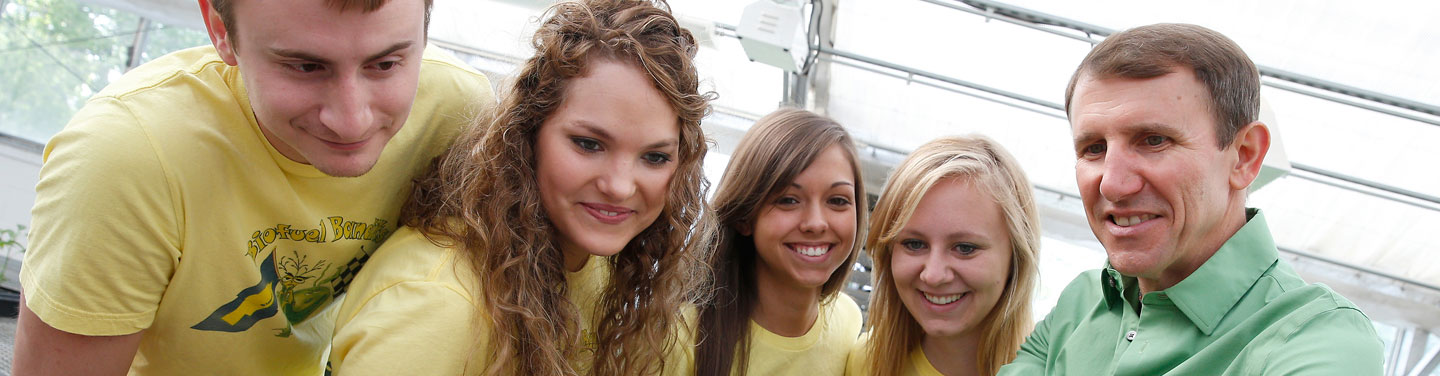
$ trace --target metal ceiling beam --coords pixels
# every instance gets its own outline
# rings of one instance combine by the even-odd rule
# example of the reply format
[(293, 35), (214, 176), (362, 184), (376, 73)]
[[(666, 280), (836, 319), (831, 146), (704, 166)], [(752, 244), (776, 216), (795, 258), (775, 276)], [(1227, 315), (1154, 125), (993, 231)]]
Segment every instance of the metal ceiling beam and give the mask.
[(1413, 368), (1409, 374), (1409, 376), (1424, 376), (1432, 374), (1440, 364), (1440, 347), (1438, 347), (1430, 352)]
[[(1109, 37), (1115, 30), (990, 0), (920, 0), (928, 3), (1010, 23), (1053, 34), (1094, 44), (1102, 40), (1093, 36)], [(1267, 66), (1256, 64), (1261, 75), (1323, 91), (1360, 99), (1433, 116), (1440, 117), (1440, 106), (1390, 95)], [(1327, 96), (1316, 95), (1307, 91), (1267, 82), (1261, 82), (1268, 86), (1346, 105), (1382, 113), (1432, 125), (1440, 126), (1440, 120), (1392, 111), (1358, 102)], [(1065, 33), (1037, 25), (1048, 25), (1082, 32), (1084, 36)], [(967, 9), (955, 3), (979, 9)]]
[(128, 57), (125, 69), (127, 72), (137, 67), (142, 63), (143, 53), (148, 46), (149, 38), (149, 28), (152, 22), (151, 20), (142, 16), (139, 20), (132, 44), (129, 48), (130, 53)]

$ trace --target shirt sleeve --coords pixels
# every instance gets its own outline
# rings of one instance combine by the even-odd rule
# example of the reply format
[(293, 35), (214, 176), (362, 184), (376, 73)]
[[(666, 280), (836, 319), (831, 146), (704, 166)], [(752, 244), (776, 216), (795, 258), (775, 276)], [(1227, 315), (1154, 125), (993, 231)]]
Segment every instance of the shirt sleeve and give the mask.
[(1298, 327), (1283, 345), (1276, 347), (1267, 359), (1263, 375), (1381, 375), (1383, 370), (1384, 354), (1383, 344), (1376, 333), (1370, 320), (1355, 308), (1343, 307), (1322, 312)]
[(1050, 361), (1049, 357), (1053, 347), (1052, 342), (1065, 342), (1055, 338), (1066, 336), (1062, 331), (1072, 330), (1073, 310), (1080, 309), (1097, 297), (1098, 292), (1094, 291), (1100, 278), (1101, 270), (1090, 270), (1080, 274), (1070, 282), (1062, 292), (1056, 304), (1042, 321), (1036, 324), (1032, 332), (1021, 345), (1014, 360), (1000, 369), (997, 375), (1036, 375), (1045, 374)]
[(148, 328), (180, 257), (180, 219), (178, 199), (161, 158), (145, 129), (139, 124), (124, 104), (112, 98), (93, 98), (72, 120), (68, 126), (48, 143), (36, 191), (36, 203), (32, 211), (31, 247), (25, 256), (21, 277), (28, 308), (50, 326), (71, 333), (96, 336), (126, 335)]
[[(434, 282), (403, 282), (384, 289), (372, 296), (350, 296), (345, 299), (365, 299), (353, 302), (360, 306), (351, 314), (342, 308), (340, 321), (336, 325), (328, 367), (336, 375), (463, 375), (472, 354), (483, 354), (484, 341), (489, 331), (474, 324), (474, 306), (464, 293), (446, 284)], [(469, 364), (470, 369), (483, 369), (483, 365)]]
[(1044, 373), (1048, 359), (1049, 345), (1049, 332), (1048, 327), (1052, 322), (1053, 310), (1045, 319), (1036, 324), (1035, 328), (1022, 344), (1015, 359), (1010, 363), (1004, 366), (998, 371), (998, 375), (1040, 375)]

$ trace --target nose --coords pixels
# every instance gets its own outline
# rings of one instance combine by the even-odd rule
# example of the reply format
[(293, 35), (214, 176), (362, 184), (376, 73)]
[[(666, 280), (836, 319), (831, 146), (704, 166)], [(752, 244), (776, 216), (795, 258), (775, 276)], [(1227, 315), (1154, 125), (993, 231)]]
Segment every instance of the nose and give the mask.
[(636, 164), (631, 161), (616, 161), (612, 166), (611, 171), (603, 172), (597, 182), (599, 191), (613, 202), (619, 202), (629, 198), (634, 195), (637, 189), (636, 176), (634, 170)]
[(828, 223), (826, 220), (823, 206), (818, 200), (806, 205), (800, 227), (801, 231), (805, 233), (822, 234), (828, 230)]
[(1137, 193), (1143, 188), (1144, 182), (1136, 170), (1138, 166), (1138, 156), (1119, 150), (1113, 149), (1104, 156), (1102, 174), (1099, 188), (1102, 196), (1110, 202), (1119, 202)]
[(940, 286), (949, 283), (957, 276), (946, 258), (945, 252), (937, 252), (933, 251), (929, 253), (919, 276), (920, 281), (928, 286)]
[(370, 95), (362, 78), (354, 73), (337, 75), (328, 93), (323, 93), (324, 100), (320, 113), (320, 120), (324, 127), (330, 131), (336, 139), (329, 141), (344, 142), (354, 142), (363, 140), (372, 129), (374, 118), (370, 105)]

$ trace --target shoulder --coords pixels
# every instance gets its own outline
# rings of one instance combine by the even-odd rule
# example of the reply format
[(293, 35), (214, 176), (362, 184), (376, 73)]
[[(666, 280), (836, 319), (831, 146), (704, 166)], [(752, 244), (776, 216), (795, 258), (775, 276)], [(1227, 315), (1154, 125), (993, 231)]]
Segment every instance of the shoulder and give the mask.
[(451, 54), (436, 47), (428, 46), (424, 53), (416, 102), (432, 100), (443, 101), (442, 104), (453, 102), (474, 106), (476, 110), (490, 107), (495, 100), (490, 82), (486, 76), (458, 59)]
[(1096, 304), (1104, 299), (1105, 269), (1091, 269), (1078, 274), (1061, 292), (1049, 316), (1053, 316), (1058, 312), (1064, 312), (1074, 310), (1078, 308), (1087, 308)]
[(850, 376), (860, 376), (871, 374), (869, 367), (870, 355), (867, 349), (871, 339), (871, 333), (867, 332), (859, 337), (852, 348), (847, 359), (845, 375)]
[(228, 147), (234, 137), (224, 137), (232, 131), (249, 132), (250, 118), (238, 93), (242, 93), (238, 70), (224, 63), (209, 45), (182, 50), (160, 57), (121, 76), (88, 100), (51, 143), (63, 146), (89, 140), (92, 144), (81, 147), (99, 150), (101, 157), (108, 148), (120, 149), (122, 154), (141, 148), (150, 148), (163, 155), (166, 148), (185, 150), (207, 148), (190, 145), (206, 140), (209, 147)]
[(858, 337), (863, 319), (863, 315), (859, 308), (857, 303), (847, 294), (843, 292), (839, 292), (836, 297), (826, 304), (828, 313), (831, 322), (837, 325), (836, 330), (846, 334), (846, 338), (853, 340)]
[[(425, 306), (424, 300), (441, 300), (473, 306), (477, 298), (478, 281), (456, 248), (436, 244), (419, 231), (409, 227), (402, 227), (389, 237), (372, 255), (348, 287), (337, 321), (347, 321), (376, 304), (375, 300), (387, 294), (402, 290), (413, 292), (385, 299), (406, 299), (405, 306)], [(424, 292), (417, 295), (413, 291)]]
[(1250, 361), (1259, 363), (1265, 374), (1379, 374), (1383, 366), (1384, 346), (1374, 328), (1372, 321), (1355, 305), (1323, 284), (1310, 284), (1287, 290), (1268, 301), (1263, 309), (1251, 317), (1254, 323), (1266, 326), (1251, 345), (1256, 351), (1250, 355)]
[(838, 292), (835, 297), (825, 304), (825, 308), (830, 312), (837, 317), (842, 318), (846, 321), (853, 319), (857, 322), (863, 317), (857, 303), (847, 294), (843, 292)]
[(456, 261), (454, 249), (432, 243), (418, 231), (405, 226), (391, 236), (376, 252), (356, 277), (343, 300), (336, 318), (328, 365), (337, 375), (372, 374), (460, 374), (477, 349), (485, 349), (489, 328), (479, 316), (472, 291), (461, 279), (477, 280), (462, 263)]
[[(1264, 358), (1264, 374), (1324, 374), (1343, 375), (1380, 374), (1384, 364), (1384, 345), (1375, 330), (1372, 322), (1357, 308), (1345, 301), (1339, 305), (1328, 298), (1319, 300), (1297, 311), (1301, 314), (1281, 326), (1275, 342), (1269, 347), (1271, 351)], [(1334, 298), (1345, 299), (1331, 292)]]
[(204, 45), (172, 52), (137, 67), (109, 84), (96, 95), (96, 97), (124, 97), (141, 93), (149, 93), (159, 90), (163, 91), (177, 85), (185, 85), (196, 80), (207, 83), (222, 84), (227, 75), (236, 73), (222, 60), (210, 45)]

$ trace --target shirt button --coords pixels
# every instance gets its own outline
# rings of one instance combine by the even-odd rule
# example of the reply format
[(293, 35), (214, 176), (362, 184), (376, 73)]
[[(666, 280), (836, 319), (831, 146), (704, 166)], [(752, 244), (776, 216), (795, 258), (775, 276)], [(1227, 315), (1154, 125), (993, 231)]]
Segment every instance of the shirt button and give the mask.
[(1128, 341), (1133, 341), (1136, 337), (1138, 333), (1134, 330), (1130, 330), (1126, 335), (1127, 342)]

